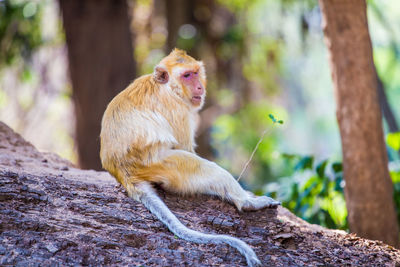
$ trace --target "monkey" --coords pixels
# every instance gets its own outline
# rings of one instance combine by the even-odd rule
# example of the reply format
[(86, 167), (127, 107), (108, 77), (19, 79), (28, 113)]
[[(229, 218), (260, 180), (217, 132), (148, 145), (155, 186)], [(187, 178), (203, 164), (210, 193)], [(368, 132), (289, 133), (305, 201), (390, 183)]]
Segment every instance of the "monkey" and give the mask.
[(133, 81), (126, 89), (122, 91), (109, 103), (103, 116), (100, 137), (101, 146), (100, 155), (102, 166), (126, 189), (128, 196), (140, 202), (165, 225), (173, 234), (185, 240), (197, 243), (227, 244), (237, 249), (246, 259), (248, 266), (255, 266), (261, 264), (252, 248), (240, 239), (226, 235), (207, 234), (192, 230), (182, 224), (158, 196), (152, 185), (158, 184), (165, 190), (183, 195), (199, 193), (213, 195), (234, 204), (239, 211), (257, 210), (269, 207), (277, 207), (281, 203), (266, 196), (256, 196), (250, 192), (243, 189), (230, 173), (215, 163), (200, 157), (195, 152), (195, 133), (199, 119), (198, 111), (203, 107), (206, 91), (206, 75), (203, 61), (197, 61), (182, 50), (174, 49), (171, 53), (160, 61), (155, 67), (153, 73), (142, 76)]

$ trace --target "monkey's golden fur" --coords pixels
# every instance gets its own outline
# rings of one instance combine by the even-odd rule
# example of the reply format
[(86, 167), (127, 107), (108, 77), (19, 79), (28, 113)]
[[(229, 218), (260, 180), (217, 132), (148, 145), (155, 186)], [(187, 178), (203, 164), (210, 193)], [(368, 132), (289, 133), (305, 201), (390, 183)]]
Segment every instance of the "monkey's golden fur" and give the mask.
[[(192, 173), (198, 171), (199, 165), (198, 161), (188, 159), (180, 160), (179, 156), (172, 156), (164, 159), (162, 163), (158, 162), (160, 149), (169, 148), (185, 150), (194, 153), (194, 125), (198, 115), (193, 111), (191, 106), (184, 100), (163, 89), (163, 86), (155, 82), (152, 75), (145, 75), (137, 79), (111, 101), (104, 115), (103, 126), (110, 131), (102, 131), (101, 140), (101, 156), (103, 167), (107, 170), (126, 188), (128, 182), (135, 183), (143, 180), (158, 183), (166, 183), (172, 188), (180, 188), (180, 185), (185, 183), (185, 175), (181, 170), (187, 170)], [(147, 134), (138, 135), (128, 141), (123, 139), (132, 137), (120, 129), (136, 131), (138, 130), (122, 124), (129, 123), (124, 116), (133, 110), (162, 114), (167, 121), (174, 139), (169, 137), (168, 144), (163, 143), (159, 140), (149, 140)], [(172, 68), (183, 67), (199, 71), (202, 67), (192, 58), (182, 51), (176, 50), (168, 57), (163, 62), (169, 73), (172, 73)], [(115, 142), (121, 142), (123, 140), (130, 145), (121, 150), (110, 152), (108, 148), (115, 146)], [(183, 85), (181, 89), (175, 88), (175, 90), (186, 98), (190, 98), (190, 91)], [(165, 127), (164, 121), (152, 120), (155, 131)], [(204, 70), (202, 70), (201, 81), (206, 84)]]
[(242, 241), (231, 236), (205, 234), (193, 231), (181, 224), (158, 197), (152, 188), (151, 183), (157, 183), (167, 190), (183, 193), (205, 193), (219, 196), (232, 202), (238, 209), (255, 210), (280, 204), (267, 196), (258, 197), (242, 189), (236, 180), (225, 170), (214, 163), (197, 156), (194, 150), (195, 144), (194, 138), (198, 120), (198, 111), (204, 103), (206, 79), (203, 63), (189, 56), (183, 51), (176, 49), (156, 66), (153, 74), (143, 76), (137, 79), (111, 101), (106, 110), (102, 121), (100, 157), (104, 168), (112, 174), (126, 189), (129, 196), (141, 202), (175, 234), (180, 237), (193, 242), (202, 243), (226, 243), (238, 249), (245, 256), (249, 267), (260, 263), (252, 249)]

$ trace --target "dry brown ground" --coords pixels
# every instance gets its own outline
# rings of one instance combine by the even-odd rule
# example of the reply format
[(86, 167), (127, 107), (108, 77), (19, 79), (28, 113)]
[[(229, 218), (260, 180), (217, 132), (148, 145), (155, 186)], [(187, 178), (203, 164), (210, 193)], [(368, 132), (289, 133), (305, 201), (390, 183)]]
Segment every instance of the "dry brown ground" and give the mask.
[[(139, 203), (128, 198), (122, 188), (105, 172), (86, 171), (75, 168), (68, 162), (53, 154), (41, 153), (4, 124), (0, 124), (0, 266), (78, 266), (82, 265), (97, 266), (105, 265), (136, 266), (245, 266), (245, 260), (236, 250), (224, 245), (203, 245), (193, 244), (177, 238)], [(309, 224), (298, 218), (284, 208), (262, 210), (257, 212), (239, 213), (230, 205), (219, 200), (206, 196), (189, 197), (181, 198), (158, 190), (166, 203), (183, 223), (193, 229), (210, 233), (229, 234), (240, 238), (250, 244), (255, 250), (264, 266), (400, 266), (400, 251), (380, 242), (363, 239), (342, 231), (328, 230), (318, 226)]]

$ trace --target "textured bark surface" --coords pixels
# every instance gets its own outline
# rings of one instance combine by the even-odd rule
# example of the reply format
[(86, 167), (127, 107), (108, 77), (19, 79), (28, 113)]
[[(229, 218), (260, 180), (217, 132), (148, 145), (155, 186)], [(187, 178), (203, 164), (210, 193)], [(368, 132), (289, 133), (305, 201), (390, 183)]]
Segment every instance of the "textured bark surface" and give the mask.
[(77, 0), (59, 0), (62, 14), (68, 50), (69, 68), (73, 91), (73, 98), (77, 120), (76, 127), (76, 138), (80, 164), (81, 168), (101, 170), (101, 165), (99, 155), (100, 146), (99, 141), (101, 119), (107, 105), (115, 95), (126, 87), (135, 77), (135, 69), (133, 57), (133, 50), (130, 30), (129, 28), (130, 22), (126, 0), (87, 0), (83, 1)]
[[(139, 203), (127, 197), (124, 191), (108, 173), (76, 169), (68, 162), (53, 154), (40, 153), (31, 145), (5, 125), (0, 122), (0, 266), (129, 266), (243, 266), (247, 263), (236, 250), (225, 245), (204, 245), (194, 244), (177, 238)], [(237, 236), (251, 245), (265, 266), (400, 266), (400, 251), (380, 242), (367, 240), (339, 231), (328, 230), (318, 226), (306, 223), (283, 208), (262, 210), (257, 212), (239, 213), (232, 206), (217, 199), (205, 196), (187, 197), (183, 198), (159, 190), (159, 194), (182, 222), (189, 227), (204, 232), (226, 234)]]
[(325, 41), (330, 53), (331, 66), (337, 104), (337, 117), (339, 124), (342, 144), (344, 176), (346, 181), (345, 192), (349, 223), (351, 231), (367, 238), (381, 240), (389, 244), (399, 246), (398, 224), (396, 219), (394, 203), (392, 198), (393, 190), (388, 170), (388, 163), (383, 136), (380, 107), (378, 102), (376, 74), (373, 63), (371, 42), (368, 30), (365, 0), (319, 0), (323, 15), (323, 25), (325, 36)]

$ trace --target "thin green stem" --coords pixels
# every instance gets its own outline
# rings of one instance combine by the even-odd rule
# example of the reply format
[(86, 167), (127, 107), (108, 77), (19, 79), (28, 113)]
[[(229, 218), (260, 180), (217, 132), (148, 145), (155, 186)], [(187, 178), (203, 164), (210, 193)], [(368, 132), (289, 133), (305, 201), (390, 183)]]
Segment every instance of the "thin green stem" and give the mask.
[(265, 135), (268, 133), (271, 128), (266, 128), (263, 132), (261, 136), (252, 153), (249, 159), (246, 163), (239, 176), (237, 180), (238, 181), (239, 181), (246, 170), (254, 155), (258, 148), (260, 144), (263, 140)]

